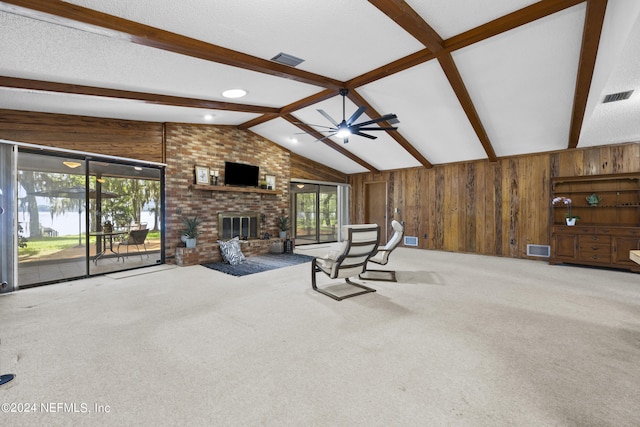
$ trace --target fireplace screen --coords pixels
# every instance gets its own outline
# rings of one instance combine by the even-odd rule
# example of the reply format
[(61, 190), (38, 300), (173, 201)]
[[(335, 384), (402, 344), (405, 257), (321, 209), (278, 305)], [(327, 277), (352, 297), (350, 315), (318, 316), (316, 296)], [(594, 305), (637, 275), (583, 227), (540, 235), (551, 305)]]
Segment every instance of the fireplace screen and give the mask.
[(243, 240), (258, 238), (259, 234), (259, 213), (253, 212), (225, 212), (219, 214), (219, 222), (218, 233), (220, 239), (228, 239), (238, 237)]

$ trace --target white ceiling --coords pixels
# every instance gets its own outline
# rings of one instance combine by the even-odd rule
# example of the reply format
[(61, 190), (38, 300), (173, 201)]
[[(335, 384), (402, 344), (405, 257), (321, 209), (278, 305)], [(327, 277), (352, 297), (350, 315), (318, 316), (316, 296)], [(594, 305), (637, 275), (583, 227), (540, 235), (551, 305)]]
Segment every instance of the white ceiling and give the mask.
[[(49, 1), (53, 16), (34, 12), (27, 1), (0, 1), (0, 77), (113, 89), (113, 96), (90, 96), (48, 90), (22, 89), (0, 84), (0, 108), (150, 121), (239, 125), (258, 118), (250, 130), (296, 153), (346, 173), (414, 167), (425, 163), (436, 164), (491, 158), (465, 107), (439, 60), (418, 61), (412, 66), (355, 86), (349, 81), (426, 49), (424, 45), (373, 4), (394, 1), (328, 0), (204, 2), (200, 0), (110, 0)], [(568, 149), (587, 3), (576, 1), (576, 5), (451, 52), (451, 56), (492, 149), (498, 157)], [(133, 42), (131, 35), (71, 20), (76, 5), (139, 23), (195, 40), (246, 54), (268, 61), (281, 51), (306, 60), (295, 69), (350, 87), (380, 114), (395, 113), (399, 119), (397, 141), (390, 132), (375, 132), (375, 141), (353, 135), (347, 145), (335, 138), (334, 143), (351, 153), (349, 157), (304, 132), (292, 120), (314, 125), (319, 132), (332, 124), (315, 110), (320, 108), (339, 121), (342, 117), (342, 98), (338, 95), (290, 112), (294, 120), (281, 118), (276, 110), (327, 90), (323, 85), (227, 65)], [(640, 4), (637, 0), (609, 0), (581, 132), (578, 147), (640, 141)], [(405, 2), (446, 42), (460, 34), (538, 3), (534, 1), (472, 0), (409, 0)], [(269, 108), (277, 113), (261, 121), (262, 113), (251, 109), (197, 108), (117, 98), (118, 90)], [(602, 95), (632, 89), (637, 90), (629, 100), (602, 105)], [(220, 93), (229, 88), (244, 88), (249, 94), (238, 100), (226, 100)], [(350, 100), (346, 101), (347, 117), (359, 107)], [(358, 121), (377, 117), (369, 109)], [(213, 120), (205, 121), (204, 115), (213, 114)]]

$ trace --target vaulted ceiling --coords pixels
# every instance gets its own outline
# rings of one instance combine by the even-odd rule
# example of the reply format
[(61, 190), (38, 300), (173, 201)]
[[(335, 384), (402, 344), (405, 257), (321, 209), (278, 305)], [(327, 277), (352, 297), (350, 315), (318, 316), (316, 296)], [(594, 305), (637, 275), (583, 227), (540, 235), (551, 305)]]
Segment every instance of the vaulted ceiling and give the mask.
[[(640, 141), (640, 3), (636, 0), (324, 0), (268, 1), (136, 0), (12, 0), (0, 2), (0, 108), (159, 122), (202, 123), (233, 126), (252, 131), (296, 153), (348, 174), (483, 159), (495, 160), (505, 156)], [(371, 131), (377, 140), (353, 135), (345, 145), (340, 137), (323, 138), (330, 123), (317, 109), (339, 121), (343, 117), (341, 88), (349, 89), (346, 110), (347, 117), (361, 106), (367, 107), (359, 122), (394, 112), (398, 117), (397, 131)], [(305, 60), (294, 68), (271, 60), (281, 52)], [(629, 99), (603, 104), (606, 94), (635, 90)], [(225, 99), (222, 91), (243, 88), (248, 94), (241, 99)]]

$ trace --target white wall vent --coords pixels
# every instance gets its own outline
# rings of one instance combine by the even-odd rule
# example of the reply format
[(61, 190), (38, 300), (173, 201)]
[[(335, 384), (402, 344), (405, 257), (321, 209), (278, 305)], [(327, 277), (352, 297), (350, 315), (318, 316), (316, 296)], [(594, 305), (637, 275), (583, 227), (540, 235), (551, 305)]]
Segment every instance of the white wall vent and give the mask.
[(615, 102), (624, 100), (629, 99), (634, 91), (635, 90), (630, 90), (628, 91), (610, 94), (605, 95), (603, 99), (603, 103)]
[(550, 257), (550, 247), (549, 245), (545, 245), (527, 244), (527, 251), (526, 255), (528, 256), (543, 257)]
[(404, 245), (407, 246), (418, 246), (418, 237), (412, 236), (404, 236)]

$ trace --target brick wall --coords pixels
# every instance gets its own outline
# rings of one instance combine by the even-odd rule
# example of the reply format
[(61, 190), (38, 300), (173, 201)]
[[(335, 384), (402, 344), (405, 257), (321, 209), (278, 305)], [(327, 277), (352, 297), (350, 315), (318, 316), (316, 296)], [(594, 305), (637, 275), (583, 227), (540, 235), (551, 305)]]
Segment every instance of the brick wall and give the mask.
[[(289, 214), (290, 152), (255, 134), (232, 127), (222, 126), (177, 124), (166, 124), (166, 161), (167, 165), (165, 179), (166, 201), (166, 258), (169, 263), (175, 262), (176, 248), (181, 244), (180, 237), (183, 226), (181, 218), (197, 216), (203, 220), (198, 238), (197, 263), (219, 260), (219, 251), (216, 242), (218, 238), (218, 213), (225, 211), (257, 211), (264, 215), (264, 221), (260, 225), (261, 234), (267, 232), (274, 236), (278, 236), (276, 216)], [(195, 181), (194, 169), (195, 165), (204, 166), (218, 170), (220, 175), (220, 183), (224, 184), (224, 161), (229, 161), (260, 166), (260, 176), (267, 174), (276, 176), (276, 190), (280, 191), (279, 195), (234, 192), (205, 191), (192, 188)], [(190, 258), (189, 263), (195, 263)]]

